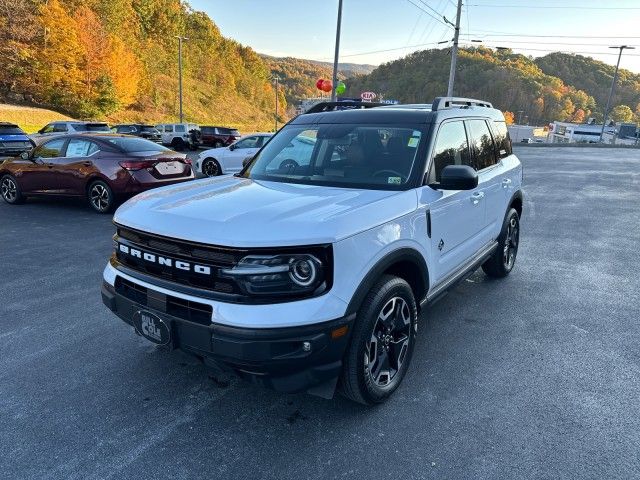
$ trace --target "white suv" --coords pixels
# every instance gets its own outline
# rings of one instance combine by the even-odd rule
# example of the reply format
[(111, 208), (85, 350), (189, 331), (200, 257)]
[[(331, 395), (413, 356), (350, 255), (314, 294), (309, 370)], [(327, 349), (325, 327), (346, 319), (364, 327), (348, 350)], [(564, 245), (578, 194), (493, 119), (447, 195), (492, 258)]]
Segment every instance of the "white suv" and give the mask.
[(197, 124), (183, 123), (176, 124), (164, 124), (156, 125), (156, 129), (161, 133), (161, 141), (163, 145), (172, 147), (175, 150), (181, 151), (187, 148), (195, 150), (199, 144), (198, 140), (200, 132), (200, 128)]
[[(492, 277), (504, 277), (513, 269), (518, 249), (519, 221), (523, 206), (521, 162), (513, 155), (504, 116), (485, 101), (440, 97), (431, 105), (381, 106), (342, 102), (316, 105), (309, 113), (298, 116), (277, 133), (240, 174), (155, 189), (131, 199), (115, 212), (115, 251), (104, 271), (102, 302), (149, 341), (192, 353), (211, 365), (284, 392), (304, 391), (331, 398), (336, 387), (349, 398), (367, 405), (383, 401), (399, 386), (409, 366), (415, 344), (419, 311), (479, 267)], [(289, 155), (291, 143), (300, 140), (308, 146), (295, 159)]]
[(206, 150), (200, 153), (195, 166), (196, 172), (209, 177), (232, 173), (236, 173), (242, 170), (245, 160), (250, 158), (257, 153), (260, 149), (273, 135), (272, 133), (255, 133), (241, 138), (227, 147), (222, 147)]

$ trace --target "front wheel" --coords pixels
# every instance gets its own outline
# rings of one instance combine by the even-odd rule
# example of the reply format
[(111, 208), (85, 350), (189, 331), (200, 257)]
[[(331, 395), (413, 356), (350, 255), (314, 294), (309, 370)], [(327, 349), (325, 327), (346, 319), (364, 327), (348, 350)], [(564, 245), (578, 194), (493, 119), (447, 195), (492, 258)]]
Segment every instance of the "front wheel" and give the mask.
[(379, 280), (366, 297), (357, 313), (356, 321), (349, 346), (346, 353), (340, 381), (340, 392), (351, 400), (367, 405), (383, 402), (397, 389), (405, 375), (412, 357), (417, 329), (417, 305), (411, 288), (405, 280), (391, 275), (385, 275)]
[(115, 200), (113, 192), (107, 183), (101, 180), (96, 180), (88, 187), (88, 200), (91, 207), (98, 213), (108, 213), (112, 211), (115, 204)]
[(202, 166), (202, 172), (205, 176), (209, 177), (213, 177), (221, 175), (222, 171), (220, 166), (216, 159), (208, 158), (203, 161)]
[(497, 278), (501, 278), (507, 276), (514, 267), (518, 250), (519, 242), (519, 216), (516, 210), (511, 207), (505, 218), (501, 233), (498, 239), (498, 246), (493, 254), (482, 266), (483, 271), (489, 276)]
[(24, 199), (17, 181), (12, 175), (6, 174), (1, 178), (0, 183), (0, 192), (4, 200), (8, 203), (13, 205), (23, 203)]

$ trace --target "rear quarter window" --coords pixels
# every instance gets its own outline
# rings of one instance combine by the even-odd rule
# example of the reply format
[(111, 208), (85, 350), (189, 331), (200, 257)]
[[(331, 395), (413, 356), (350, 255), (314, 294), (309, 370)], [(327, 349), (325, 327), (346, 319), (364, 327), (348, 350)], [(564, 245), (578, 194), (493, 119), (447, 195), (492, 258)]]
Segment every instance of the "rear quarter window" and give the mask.
[(9, 126), (5, 125), (0, 125), (0, 135), (21, 135), (25, 133), (18, 127), (13, 125)]
[(498, 158), (504, 158), (512, 154), (512, 144), (506, 124), (506, 122), (502, 121), (493, 121), (493, 129), (495, 136), (495, 141)]

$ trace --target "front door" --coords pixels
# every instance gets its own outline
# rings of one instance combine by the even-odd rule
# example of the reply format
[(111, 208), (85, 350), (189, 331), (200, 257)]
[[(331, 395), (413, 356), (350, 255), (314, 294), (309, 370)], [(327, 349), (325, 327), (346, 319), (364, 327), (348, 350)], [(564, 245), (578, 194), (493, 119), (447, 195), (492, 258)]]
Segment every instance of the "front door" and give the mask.
[(80, 138), (71, 138), (67, 144), (64, 155), (48, 160), (53, 165), (51, 169), (51, 180), (57, 193), (72, 195), (81, 195), (85, 193), (84, 189), (86, 182), (86, 178), (97, 169), (93, 165), (94, 156), (98, 151), (97, 145), (89, 140)]
[(255, 155), (262, 145), (263, 136), (254, 135), (240, 140), (233, 145), (233, 148), (228, 148), (224, 155), (224, 173), (238, 173), (243, 167), (242, 162), (248, 157)]
[(439, 188), (440, 177), (443, 168), (448, 165), (468, 165), (474, 167), (464, 123), (461, 119), (442, 123), (437, 134), (433, 150), (427, 182), (429, 185), (421, 188), (419, 194), (420, 208), (424, 209), (430, 226), (430, 238), (426, 239), (426, 247), (431, 253), (433, 261), (431, 276), (434, 284), (444, 279), (467, 261), (485, 245), (482, 236), (485, 225), (486, 210), (485, 193), (481, 184), (473, 190), (443, 190)]
[(34, 151), (32, 155), (33, 164), (29, 166), (28, 171), (25, 171), (21, 183), (21, 187), (24, 193), (56, 193), (56, 185), (54, 172), (53, 170), (56, 160), (64, 155), (64, 148), (67, 141), (65, 138), (57, 138), (45, 142), (38, 146)]

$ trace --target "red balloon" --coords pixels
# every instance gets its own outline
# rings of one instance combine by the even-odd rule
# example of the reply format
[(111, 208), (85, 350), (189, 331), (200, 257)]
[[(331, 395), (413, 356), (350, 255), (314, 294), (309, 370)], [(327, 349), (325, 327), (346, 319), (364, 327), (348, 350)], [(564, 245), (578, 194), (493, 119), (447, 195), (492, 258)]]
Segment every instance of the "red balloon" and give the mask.
[(325, 80), (322, 85), (321, 90), (325, 92), (331, 92), (333, 88), (333, 85), (331, 81), (327, 80)]
[(322, 90), (322, 86), (325, 81), (325, 80), (321, 78), (322, 79), (317, 80), (316, 85), (317, 89)]

